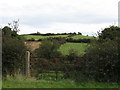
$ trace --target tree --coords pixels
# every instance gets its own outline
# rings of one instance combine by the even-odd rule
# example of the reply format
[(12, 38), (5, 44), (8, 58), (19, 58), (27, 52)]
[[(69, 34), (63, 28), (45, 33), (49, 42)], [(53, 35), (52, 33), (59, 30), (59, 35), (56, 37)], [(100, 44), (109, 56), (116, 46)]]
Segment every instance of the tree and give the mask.
[(111, 39), (112, 40), (118, 37), (120, 37), (120, 27), (115, 26), (111, 26), (107, 28), (106, 28), (100, 33), (99, 34), (99, 38), (102, 39)]
[(109, 82), (109, 81), (113, 82), (113, 81), (117, 82), (119, 81), (120, 83), (120, 76), (119, 78), (120, 74), (119, 72), (120, 70), (120, 44), (119, 46), (120, 39), (120, 35), (119, 37), (120, 32), (120, 28), (119, 27), (115, 27), (113, 26), (109, 28), (105, 28), (99, 36), (101, 38), (97, 41), (94, 41), (91, 45), (91, 46), (87, 51), (87, 52), (84, 56), (84, 60), (81, 65), (83, 65), (82, 68), (83, 66), (85, 70), (82, 71), (89, 77), (92, 78), (97, 81), (105, 81)]
[(82, 33), (78, 32), (78, 35), (82, 35)]
[(8, 24), (12, 31), (19, 32), (20, 31), (19, 26), (19, 19), (15, 21), (12, 22), (14, 23), (8, 23)]
[(67, 55), (67, 60), (71, 63), (77, 62), (76, 61), (77, 55), (77, 51), (73, 49), (70, 49), (69, 51), (69, 55)]
[(60, 55), (60, 51), (59, 53), (58, 49), (60, 46), (61, 45), (57, 42), (59, 41), (53, 40), (54, 41), (46, 40), (45, 41), (44, 40), (40, 46), (40, 48), (39, 48), (35, 51), (37, 55), (37, 56), (48, 59), (54, 58)]
[(17, 33), (15, 34), (17, 35), (13, 35), (14, 31), (12, 31), (10, 27), (6, 26), (2, 29), (2, 35), (3, 33), (2, 38), (2, 42), (3, 40), (2, 45), (2, 60), (3, 72), (3, 76), (6, 76), (8, 74), (13, 75), (19, 70), (17, 69), (22, 69), (24, 59), (26, 58), (24, 58), (25, 52), (25, 48), (23, 40), (21, 39)]
[(112, 80), (110, 81), (118, 80), (118, 72), (116, 71), (120, 70), (120, 68), (117, 69), (118, 65), (118, 62), (120, 65), (120, 62), (118, 58), (118, 43), (115, 41), (113, 41), (109, 40), (109, 41), (102, 43), (98, 43), (98, 41), (96, 45), (95, 43), (88, 51), (86, 55), (86, 63), (85, 61), (87, 68), (87, 70), (86, 68), (88, 74), (94, 78), (95, 80), (100, 81), (108, 81)]
[(18, 35), (16, 31), (12, 31), (12, 29), (10, 27), (6, 26), (2, 29), (2, 31), (3, 37), (16, 38), (16, 37), (19, 38), (17, 37)]

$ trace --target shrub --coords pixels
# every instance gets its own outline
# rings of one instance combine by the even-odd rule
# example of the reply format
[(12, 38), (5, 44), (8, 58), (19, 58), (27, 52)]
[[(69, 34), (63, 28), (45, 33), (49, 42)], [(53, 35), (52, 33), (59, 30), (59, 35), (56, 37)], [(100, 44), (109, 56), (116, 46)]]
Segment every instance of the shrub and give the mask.
[(99, 38), (102, 39), (108, 39), (106, 38), (113, 40), (118, 37), (120, 37), (120, 27), (115, 26), (111, 26), (107, 28), (106, 28), (100, 33), (99, 34)]
[[(107, 28), (107, 32), (106, 29), (101, 32), (104, 32), (100, 35), (100, 39), (97, 41), (93, 42), (91, 46), (87, 51), (86, 55), (84, 55), (84, 58), (81, 62), (83, 63), (81, 64), (83, 69), (86, 69), (82, 71), (90, 78), (92, 78), (97, 81), (111, 82), (115, 81), (113, 82), (120, 82), (120, 76), (119, 78), (120, 74), (119, 72), (120, 70), (120, 47), (119, 43), (120, 41), (120, 37), (119, 35), (115, 36), (116, 35), (110, 35), (115, 33), (111, 33), (111, 31), (114, 31), (120, 33), (120, 29), (116, 27), (109, 27), (111, 28)], [(109, 34), (109, 35), (107, 34), (108, 32)], [(112, 37), (109, 37), (110, 36)]]
[[(86, 77), (88, 77), (88, 79), (92, 79), (96, 81), (103, 82), (120, 82), (120, 71), (119, 73), (120, 69), (120, 43), (119, 45), (120, 39), (120, 29), (119, 27), (115, 27), (113, 26), (111, 27), (106, 29), (106, 28), (103, 30), (101, 34), (99, 34), (99, 38), (100, 37), (98, 40), (92, 40), (90, 47), (86, 50), (86, 54), (83, 54), (85, 55), (79, 58), (80, 63), (78, 67), (75, 68), (76, 71), (80, 71), (80, 73), (81, 73)], [(78, 80), (77, 78), (78, 82), (81, 76), (79, 75), (78, 76)], [(77, 74), (79, 74), (78, 72)]]
[(35, 41), (35, 39), (33, 38), (29, 39), (27, 40), (29, 41)]
[(55, 40), (51, 41), (49, 40), (45, 40), (43, 41), (42, 42), (42, 43), (39, 48), (35, 51), (36, 55), (43, 58), (49, 59), (57, 57), (62, 54), (58, 51), (58, 49), (60, 46), (60, 44)]
[(67, 60), (71, 63), (72, 63), (76, 62), (77, 55), (77, 51), (73, 50), (75, 49), (70, 49), (69, 51), (69, 55), (67, 55)]
[(75, 39), (70, 38), (66, 39), (67, 42), (71, 42), (78, 43), (90, 43), (92, 41), (89, 39)]
[(2, 44), (2, 60), (3, 72), (3, 76), (6, 76), (8, 74), (13, 75), (18, 71), (21, 69), (22, 69), (23, 65), (25, 52), (25, 48), (23, 40), (17, 35), (15, 35), (11, 34), (15, 32), (11, 31), (11, 28), (7, 27), (4, 27), (2, 30), (3, 35), (2, 40), (3, 41)]

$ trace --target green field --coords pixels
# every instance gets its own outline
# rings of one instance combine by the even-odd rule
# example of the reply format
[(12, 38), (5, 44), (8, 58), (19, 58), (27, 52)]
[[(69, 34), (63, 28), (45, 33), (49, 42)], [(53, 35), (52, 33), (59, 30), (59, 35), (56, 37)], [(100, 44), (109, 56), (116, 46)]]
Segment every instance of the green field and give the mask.
[[(61, 80), (64, 76), (66, 74), (61, 71), (56, 71), (58, 72), (54, 71), (50, 71), (48, 70), (45, 72), (44, 70), (43, 73), (39, 73), (38, 77), (39, 79), (50, 80)], [(35, 76), (36, 73), (31, 74), (34, 76)], [(35, 70), (36, 70), (36, 69), (35, 68)]]
[(106, 83), (92, 82), (81, 83), (77, 83), (73, 80), (66, 79), (64, 80), (55, 81), (51, 80), (38, 80), (31, 79), (27, 80), (18, 80), (20, 81), (14, 80), (7, 80), (3, 81), (3, 88), (117, 88), (120, 86), (116, 83)]
[(87, 36), (81, 35), (77, 35), (72, 37), (74, 39), (94, 39), (94, 37), (92, 36)]
[[(34, 39), (36, 40), (41, 39), (45, 39), (51, 37), (68, 37), (70, 35), (59, 35), (47, 36), (35, 35), (20, 35), (26, 38), (27, 39), (35, 38)], [(72, 37), (70, 38), (77, 39), (94, 39), (94, 37), (90, 36), (78, 35)]]
[(77, 54), (77, 55), (81, 55), (85, 54), (85, 50), (86, 50), (88, 46), (89, 48), (89, 44), (85, 43), (66, 43), (62, 45), (61, 46), (59, 49), (60, 52), (64, 55), (68, 55), (70, 50), (74, 50)]
[(36, 40), (41, 39), (45, 39), (51, 37), (68, 37), (68, 35), (59, 35), (47, 36), (34, 35), (21, 35), (27, 39), (35, 38), (34, 39)]

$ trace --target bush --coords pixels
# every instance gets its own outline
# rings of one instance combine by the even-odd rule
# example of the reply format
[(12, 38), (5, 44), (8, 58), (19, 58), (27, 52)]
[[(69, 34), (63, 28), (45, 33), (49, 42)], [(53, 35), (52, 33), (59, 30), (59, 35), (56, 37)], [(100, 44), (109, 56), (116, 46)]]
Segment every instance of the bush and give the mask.
[[(118, 33), (120, 33), (120, 28), (118, 31), (118, 28), (115, 27), (115, 28), (111, 27), (107, 29), (108, 31), (106, 32), (106, 28), (105, 31), (101, 31), (103, 32), (101, 35), (99, 40), (92, 43), (91, 47), (86, 51), (88, 52), (84, 55), (83, 59), (84, 58), (81, 62), (83, 63), (81, 64), (83, 69), (86, 69), (82, 71), (90, 78), (92, 78), (97, 81), (111, 82), (115, 81), (113, 82), (120, 82), (120, 76), (119, 78), (120, 74), (119, 72), (120, 70), (120, 47), (119, 43), (120, 41), (120, 37), (118, 34), (117, 36), (113, 35), (112, 36), (112, 38), (108, 36), (110, 36), (111, 36), (111, 34), (115, 34), (113, 33), (111, 33), (107, 36), (106, 34), (110, 31), (115, 31), (116, 33), (116, 28), (117, 30)], [(105, 35), (105, 38), (102, 37)]]
[(67, 55), (67, 60), (71, 63), (72, 63), (76, 62), (77, 56), (77, 51), (73, 50), (75, 49), (70, 49), (69, 51), (69, 55)]
[(70, 38), (66, 39), (67, 42), (71, 42), (78, 43), (90, 43), (92, 41), (89, 39), (75, 39)]
[[(117, 65), (120, 61), (118, 59), (118, 51), (117, 42), (111, 41), (111, 40), (104, 43), (100, 43), (91, 48), (86, 55), (88, 56), (86, 57), (87, 59), (86, 63), (87, 67), (88, 70), (86, 71), (89, 71), (94, 78), (98, 81), (107, 81), (112, 80), (110, 81), (114, 80), (112, 81), (116, 80), (114, 81), (118, 80), (118, 68), (117, 70), (118, 65)], [(119, 69), (120, 71), (120, 68)]]
[(27, 40), (29, 41), (35, 41), (35, 39), (33, 38), (29, 39)]
[(35, 52), (38, 57), (40, 57), (48, 59), (54, 58), (59, 56), (60, 55), (62, 54), (58, 51), (58, 49), (60, 46), (60, 44), (55, 40), (51, 41), (49, 40), (45, 40), (41, 42), (43, 43), (40, 45), (40, 46)]
[(115, 26), (111, 26), (107, 28), (106, 28), (100, 33), (99, 34), (99, 38), (102, 39), (109, 39), (113, 40), (118, 37), (120, 37), (120, 27)]
[(3, 76), (4, 76), (8, 75), (6, 74), (13, 75), (18, 71), (20, 71), (21, 68), (22, 70), (23, 65), (25, 52), (25, 48), (23, 40), (17, 35), (14, 35), (13, 37), (13, 31), (10, 30), (12, 29), (8, 27), (4, 27), (2, 30), (3, 35), (2, 40), (3, 41), (2, 44), (2, 60), (3, 72)]
[[(119, 27), (115, 27), (113, 26), (109, 28), (103, 30), (101, 34), (99, 34), (99, 38), (100, 37), (98, 40), (93, 40), (91, 43), (90, 47), (87, 49), (86, 54), (83, 54), (85, 55), (79, 58), (80, 64), (74, 69), (78, 72), (81, 71), (79, 72), (86, 77), (88, 77), (88, 79), (90, 79), (101, 82), (120, 82), (120, 71), (119, 73), (120, 69), (120, 43), (119, 45), (120, 39), (120, 29)], [(79, 81), (81, 76), (79, 75), (78, 75), (77, 80)], [(76, 73), (78, 74), (79, 74), (80, 73)], [(116, 36), (115, 34), (116, 32)]]
[(50, 37), (45, 40), (56, 41), (60, 44), (64, 44), (66, 41), (67, 40), (63, 37)]

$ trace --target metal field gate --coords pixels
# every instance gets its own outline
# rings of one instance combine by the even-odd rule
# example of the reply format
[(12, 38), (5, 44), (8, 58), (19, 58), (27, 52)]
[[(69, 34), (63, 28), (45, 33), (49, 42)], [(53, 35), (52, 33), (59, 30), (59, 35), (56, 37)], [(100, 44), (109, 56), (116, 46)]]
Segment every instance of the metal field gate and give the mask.
[(71, 63), (61, 63), (58, 57), (57, 57), (53, 59), (49, 59), (49, 60), (44, 58), (38, 57), (30, 57), (30, 76), (32, 77), (36, 77), (38, 79), (49, 79), (47, 80), (51, 79), (53, 80), (64, 79), (66, 77), (67, 73), (70, 73), (76, 70), (76, 67), (80, 64), (78, 63), (79, 64), (74, 63), (70, 64)]

